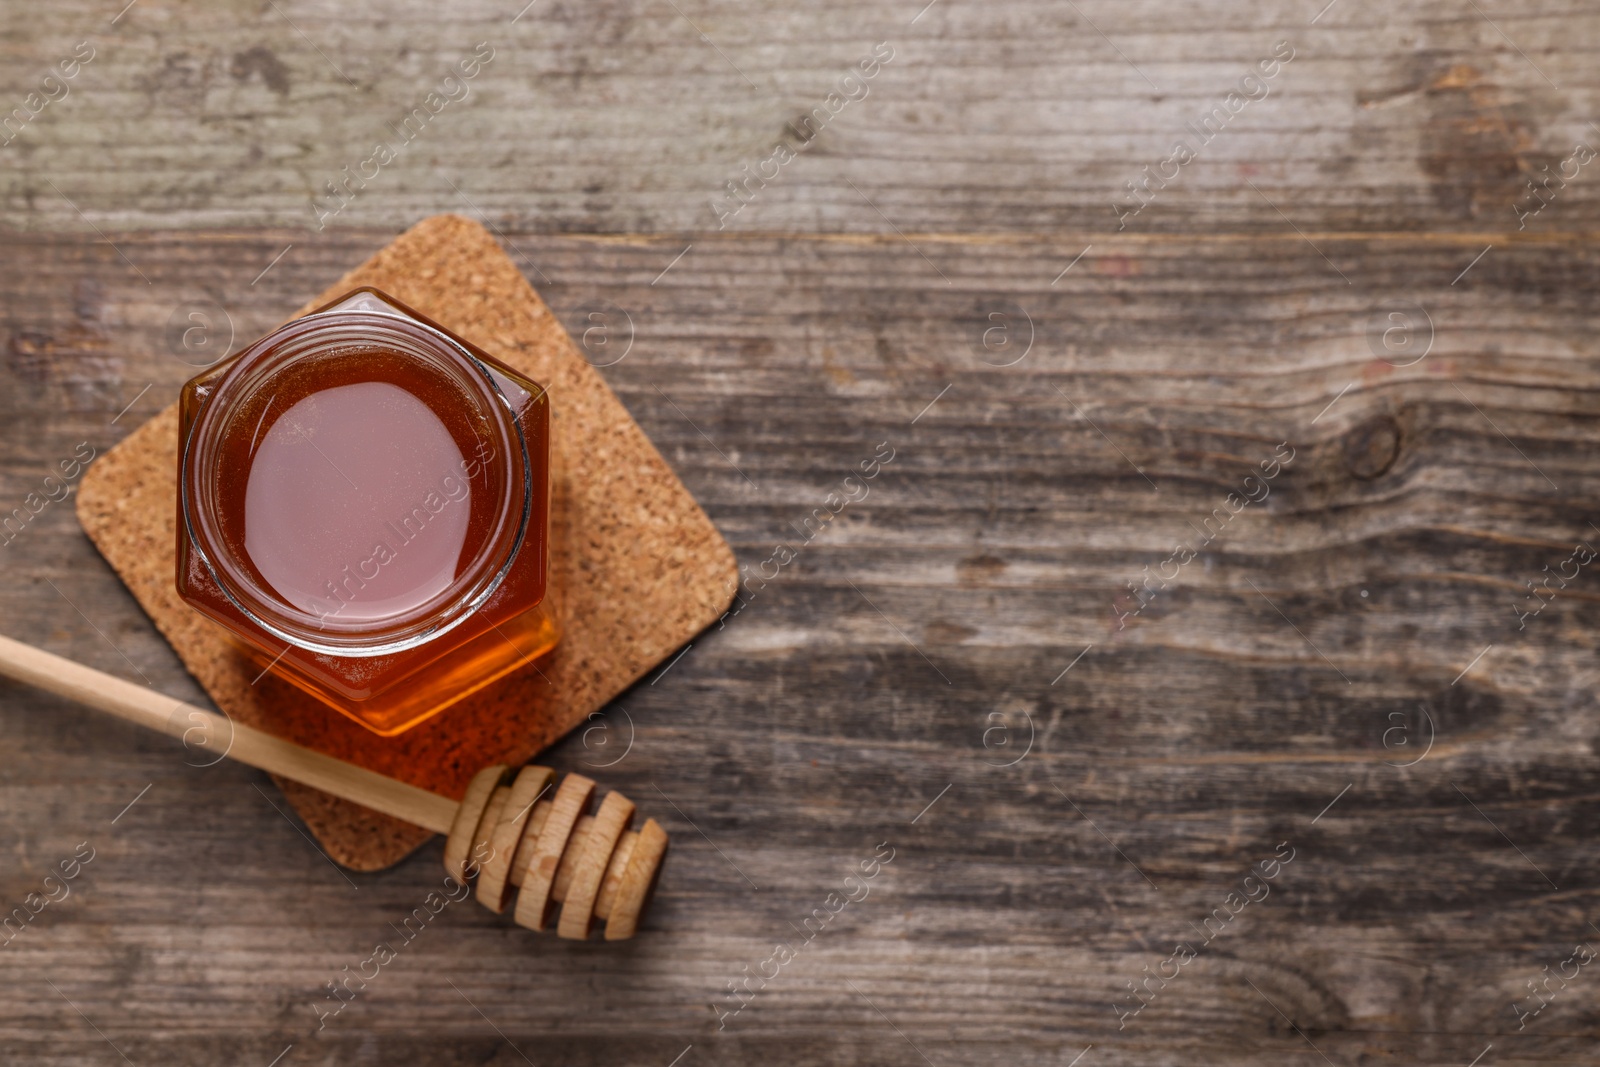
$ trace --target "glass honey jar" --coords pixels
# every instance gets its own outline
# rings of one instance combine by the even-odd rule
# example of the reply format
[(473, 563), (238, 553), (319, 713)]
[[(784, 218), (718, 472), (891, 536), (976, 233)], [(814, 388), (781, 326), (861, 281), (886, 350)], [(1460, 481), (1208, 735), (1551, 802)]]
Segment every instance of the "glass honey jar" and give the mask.
[(176, 583), (182, 599), (222, 626), (249, 659), (381, 735), (397, 735), (554, 647), (562, 633), (561, 598), (552, 577), (552, 459), (550, 402), (546, 389), (375, 288), (363, 288), (287, 324), (185, 384), (181, 395)]

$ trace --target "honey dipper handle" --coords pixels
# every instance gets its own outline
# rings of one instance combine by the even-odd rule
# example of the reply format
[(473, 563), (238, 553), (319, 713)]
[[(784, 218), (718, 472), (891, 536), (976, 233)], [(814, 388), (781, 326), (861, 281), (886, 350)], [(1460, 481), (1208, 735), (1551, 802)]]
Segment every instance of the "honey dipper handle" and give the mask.
[(220, 761), (223, 756), (300, 783), (438, 833), (450, 833), (458, 802), (234, 722), (228, 718), (0, 635), (0, 674), (98, 709), (184, 741), (208, 763)]

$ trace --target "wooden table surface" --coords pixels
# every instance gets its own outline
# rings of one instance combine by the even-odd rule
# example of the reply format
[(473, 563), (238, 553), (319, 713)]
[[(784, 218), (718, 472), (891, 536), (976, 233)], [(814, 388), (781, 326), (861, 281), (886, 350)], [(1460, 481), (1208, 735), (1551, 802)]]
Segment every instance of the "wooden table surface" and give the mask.
[[(642, 935), (623, 946), (535, 937), (469, 904), (448, 908), (334, 1016), (326, 984), (356, 970), (441, 878), (439, 841), (387, 872), (349, 875), (318, 855), (263, 775), (239, 766), (192, 767), (168, 740), (0, 681), (0, 905), (13, 910), (77, 855), (79, 877), (0, 949), (0, 1061), (48, 1065), (557, 1064), (1476, 1064), (1593, 1063), (1600, 1030), (1600, 794), (1596, 782), (1600, 393), (1596, 348), (1600, 11), (1524, 0), (1169, 2), (910, 0), (817, 4), (711, 0), (353, 5), (8, 0), (0, 10), (0, 213), (0, 514), (24, 507), (62, 460), (102, 452), (169, 401), (198, 364), (257, 335), (419, 217), (451, 210), (490, 223), (732, 543), (748, 574), (793, 555), (738, 613), (545, 757), (635, 796), (676, 841)], [(70, 498), (50, 501), (0, 548), (0, 631), (188, 700), (202, 695), (77, 527)], [(860, 461), (893, 450), (863, 498), (826, 503)], [(341, 207), (325, 184), (357, 172)], [(865, 885), (846, 876), (889, 855)]]

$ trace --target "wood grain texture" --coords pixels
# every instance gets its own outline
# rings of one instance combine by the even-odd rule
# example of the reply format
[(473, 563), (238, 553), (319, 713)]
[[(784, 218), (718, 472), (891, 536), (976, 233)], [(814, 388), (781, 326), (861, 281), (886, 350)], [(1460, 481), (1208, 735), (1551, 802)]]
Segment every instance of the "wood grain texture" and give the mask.
[[(1286, 1017), (1336, 1063), (1382, 1058), (1465, 1064), (1492, 1042), (1494, 1063), (1580, 1062), (1600, 1027), (1587, 969), (1521, 1032), (1511, 1004), (1594, 933), (1594, 656), (1600, 599), (1587, 571), (1520, 632), (1513, 607), (1592, 530), (1598, 367), (1588, 356), (1597, 257), (1584, 241), (1501, 241), (1452, 286), (1482, 246), (1454, 239), (1333, 240), (1320, 246), (1352, 285), (1300, 238), (1108, 240), (1051, 285), (1083, 241), (930, 241), (918, 245), (952, 285), (902, 240), (705, 239), (654, 285), (677, 244), (515, 234), (511, 239), (553, 279), (549, 300), (576, 337), (596, 306), (632, 315), (633, 347), (603, 372), (755, 573), (783, 542), (799, 555), (678, 661), (546, 756), (558, 768), (599, 776), (658, 813), (678, 841), (639, 939), (626, 946), (550, 944), (453, 904), (319, 1032), (326, 982), (353, 971), (434, 886), (437, 843), (389, 872), (345, 878), (315, 853), (238, 767), (191, 768), (163, 741), (23, 689), (4, 689), (6, 900), (18, 903), (82, 839), (100, 850), (73, 890), (6, 948), (0, 1042), (28, 1063), (100, 1063), (111, 1051), (43, 980), (47, 977), (137, 1063), (260, 1059), (402, 1063), (521, 1062), (483, 1016), (536, 1062), (703, 1061), (888, 1062), (962, 1062), (1066, 1063), (1092, 1042), (1095, 1062), (1267, 1063), (1317, 1058)], [(264, 327), (384, 235), (337, 235), (299, 249), (251, 287), (286, 235), (114, 235), (153, 281), (147, 287), (103, 241), (23, 236), (10, 273), (2, 480), (17, 498), (79, 440), (113, 441), (129, 419), (107, 423), (147, 382), (171, 391), (188, 369), (161, 349), (160, 325), (197, 277), (214, 286), (242, 330)], [(51, 505), (9, 547), (0, 609), (9, 631), (191, 699), (194, 688), (60, 506)], [(1286, 840), (1296, 858), (1125, 1030), (1115, 1006)], [(1128, 583), (1166, 559), (1284, 441), (1295, 458), (1124, 630)], [(730, 990), (831, 899), (884, 841), (895, 857), (741, 1012)], [(1401, 369), (1373, 356), (1371, 312), (1400, 297), (1427, 308), (1436, 328), (1427, 358)], [(823, 523), (815, 509), (883, 441), (895, 450), (866, 495)], [(983, 332), (1019, 308), (1033, 318), (1036, 342), (1025, 358), (983, 345)], [(118, 366), (94, 355), (110, 333), (151, 343), (118, 345)], [(56, 354), (36, 365), (18, 357), (20, 336)]]
[[(437, 884), (438, 842), (388, 872), (343, 877), (270, 807), (264, 778), (240, 767), (192, 768), (162, 740), (25, 690), (0, 687), (3, 901), (16, 905), (85, 839), (99, 853), (0, 958), (0, 1050), (51, 1067), (121, 1062), (84, 1016), (136, 1064), (649, 1064), (1123, 1064), (1587, 1064), (1600, 1031), (1600, 976), (1590, 964), (1537, 1000), (1528, 991), (1598, 933), (1595, 763), (1600, 585), (1588, 566), (1519, 630), (1529, 591), (1596, 534), (1598, 216), (1590, 167), (1517, 230), (1525, 183), (1595, 134), (1594, 11), (1525, 2), (1307, 5), (940, 3), (579, 5), (402, 7), (366, 18), (297, 2), (206, 11), (142, 0), (119, 22), (74, 2), (7, 21), (0, 81), (15, 96), (79, 35), (106, 34), (101, 54), (17, 146), (1, 149), (0, 490), (19, 502), (80, 440), (109, 445), (189, 375), (165, 330), (172, 315), (224, 307), (241, 339), (255, 336), (421, 215), (477, 207), (755, 575), (782, 543), (798, 551), (727, 623), (544, 756), (659, 812), (675, 843), (639, 937), (620, 946), (535, 939), (473, 906), (450, 904), (336, 1016), (324, 984), (360, 966)], [(200, 693), (76, 529), (66, 504), (50, 504), (1, 555), (0, 629), (189, 700)], [(317, 234), (307, 200), (478, 39), (499, 49), (474, 92)], [(1110, 201), (1282, 38), (1295, 60), (1119, 234)], [(897, 56), (724, 230), (707, 203), (881, 39)], [(1295, 858), (1132, 1018), (1128, 984), (1162, 969), (1283, 841)], [(729, 992), (821, 921), (885, 841), (895, 857), (752, 997)], [(1126, 588), (1196, 541), (1221, 507), (1226, 527), (1142, 608)], [(1295, 451), (1262, 500), (1230, 515), (1226, 499), (1284, 441)], [(833, 519), (826, 501), (883, 441), (895, 458)]]
[[(0, 206), (11, 228), (69, 230), (227, 226), (316, 227), (311, 201), (386, 143), (400, 148), (330, 224), (400, 229), (437, 210), (483, 210), (527, 230), (631, 233), (718, 229), (715, 201), (783, 143), (799, 156), (726, 227), (743, 231), (1062, 233), (1115, 228), (1114, 200), (1281, 42), (1296, 56), (1131, 226), (1141, 232), (1287, 229), (1274, 204), (1305, 230), (1515, 229), (1513, 202), (1593, 131), (1600, 95), (1593, 64), (1600, 12), (1522, 0), (1485, 6), (1433, 0), (1401, 8), (1344, 0), (1311, 23), (1326, 2), (1061, 4), (1032, 0), (787, 4), (540, 1), (518, 19), (518, 0), (392, 5), (371, 14), (324, 2), (208, 5), (142, 0), (121, 18), (78, 0), (39, 11), (0, 13), (0, 100), (16, 108), (50, 67), (86, 41), (96, 56), (0, 153)], [(407, 143), (392, 131), (481, 41), (495, 57)], [(810, 140), (800, 124), (881, 41), (895, 57)], [(1588, 172), (1558, 197), (1563, 224), (1596, 229), (1600, 200)]]

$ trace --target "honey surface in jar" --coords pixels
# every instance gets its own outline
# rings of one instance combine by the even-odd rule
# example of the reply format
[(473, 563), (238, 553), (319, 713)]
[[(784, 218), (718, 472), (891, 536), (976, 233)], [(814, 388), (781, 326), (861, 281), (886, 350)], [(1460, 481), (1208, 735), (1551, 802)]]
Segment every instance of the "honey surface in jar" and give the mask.
[(484, 477), (483, 463), (465, 458), (476, 443), (458, 439), (423, 397), (434, 391), (390, 352), (364, 352), (345, 357), (354, 371), (324, 365), (271, 399), (251, 440), (232, 439), (224, 459), (224, 477), (238, 477), (246, 491), (231, 498), (222, 518), (244, 545), (246, 557), (277, 594), (309, 613), (327, 612), (352, 621), (376, 621), (417, 609), (447, 589), (472, 556), (468, 543), (469, 524), (484, 528), (486, 488), (477, 494), (477, 524), (470, 523), (475, 502), (469, 469)]

